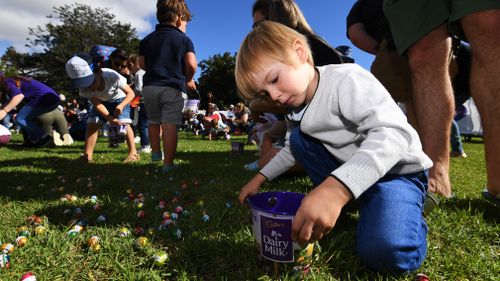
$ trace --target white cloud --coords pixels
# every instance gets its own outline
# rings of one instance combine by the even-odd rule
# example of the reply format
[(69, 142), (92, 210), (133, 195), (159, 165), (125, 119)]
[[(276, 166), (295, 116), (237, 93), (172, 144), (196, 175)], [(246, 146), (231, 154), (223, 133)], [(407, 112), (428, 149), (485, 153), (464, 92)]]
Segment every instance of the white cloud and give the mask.
[[(23, 46), (27, 43), (26, 39), (29, 35), (28, 27), (45, 26), (50, 20), (46, 17), (53, 14), (53, 7), (57, 7), (69, 4), (80, 3), (88, 5), (94, 8), (110, 8), (109, 12), (115, 15), (115, 19), (123, 23), (127, 23), (134, 27), (140, 35), (144, 35), (150, 32), (154, 28), (152, 23), (148, 22), (148, 18), (155, 13), (155, 9), (156, 1), (152, 0), (67, 0), (44, 0), (40, 1), (26, 0), (0, 0), (0, 37), (0, 41), (7, 41), (19, 51), (24, 52), (31, 51)], [(1, 55), (4, 50), (0, 50)]]

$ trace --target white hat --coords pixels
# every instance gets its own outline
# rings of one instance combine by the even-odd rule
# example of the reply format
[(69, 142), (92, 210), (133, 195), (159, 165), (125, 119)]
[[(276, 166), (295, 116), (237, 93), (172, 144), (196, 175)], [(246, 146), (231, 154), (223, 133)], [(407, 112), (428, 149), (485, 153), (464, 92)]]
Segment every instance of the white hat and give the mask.
[(68, 60), (65, 66), (66, 71), (67, 75), (71, 78), (71, 88), (82, 88), (90, 86), (94, 80), (94, 75), (92, 70), (87, 61), (78, 56), (74, 56)]

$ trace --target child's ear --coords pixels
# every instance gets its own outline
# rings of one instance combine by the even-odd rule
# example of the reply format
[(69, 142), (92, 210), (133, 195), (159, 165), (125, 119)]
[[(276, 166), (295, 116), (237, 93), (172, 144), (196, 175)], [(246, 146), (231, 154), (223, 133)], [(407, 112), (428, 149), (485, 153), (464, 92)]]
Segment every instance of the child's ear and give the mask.
[(306, 45), (304, 45), (304, 43), (302, 40), (296, 39), (293, 44), (293, 47), (298, 59), (299, 59), (300, 63), (306, 63), (309, 55), (307, 51), (307, 48), (310, 48)]
[(176, 27), (180, 27), (182, 23), (181, 16), (177, 16), (177, 18), (175, 22)]

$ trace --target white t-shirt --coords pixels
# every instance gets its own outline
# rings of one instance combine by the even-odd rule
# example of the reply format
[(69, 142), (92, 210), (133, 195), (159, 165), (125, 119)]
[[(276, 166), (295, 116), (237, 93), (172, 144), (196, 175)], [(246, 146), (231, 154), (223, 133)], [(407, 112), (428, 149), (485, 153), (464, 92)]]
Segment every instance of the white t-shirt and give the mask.
[(91, 91), (87, 88), (80, 88), (79, 93), (80, 97), (90, 98), (94, 97), (103, 102), (114, 100), (125, 97), (126, 95), (122, 89), (127, 85), (127, 81), (128, 80), (112, 69), (104, 68), (102, 70), (102, 75), (104, 82), (105, 86), (102, 91)]

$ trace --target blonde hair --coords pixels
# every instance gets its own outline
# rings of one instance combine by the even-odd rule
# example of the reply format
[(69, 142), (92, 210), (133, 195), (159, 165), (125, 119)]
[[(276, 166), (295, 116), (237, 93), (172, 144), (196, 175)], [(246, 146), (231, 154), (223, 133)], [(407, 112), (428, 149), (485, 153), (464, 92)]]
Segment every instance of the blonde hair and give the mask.
[(312, 29), (306, 20), (298, 5), (292, 0), (257, 0), (254, 4), (252, 10), (252, 16), (258, 11), (262, 13), (267, 20), (281, 23), (305, 35), (315, 34)]
[(307, 63), (314, 65), (310, 48), (306, 37), (300, 33), (282, 24), (269, 21), (265, 21), (250, 32), (243, 41), (237, 54), (235, 70), (235, 77), (239, 93), (242, 98), (246, 100), (252, 100), (258, 96), (257, 90), (254, 87), (253, 75), (264, 68), (269, 62), (269, 60), (274, 60), (292, 66), (296, 66), (298, 62), (294, 48), (294, 43), (297, 39), (302, 42), (306, 48), (308, 58)]

